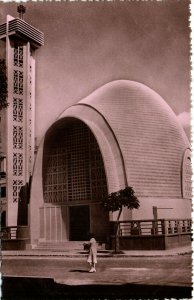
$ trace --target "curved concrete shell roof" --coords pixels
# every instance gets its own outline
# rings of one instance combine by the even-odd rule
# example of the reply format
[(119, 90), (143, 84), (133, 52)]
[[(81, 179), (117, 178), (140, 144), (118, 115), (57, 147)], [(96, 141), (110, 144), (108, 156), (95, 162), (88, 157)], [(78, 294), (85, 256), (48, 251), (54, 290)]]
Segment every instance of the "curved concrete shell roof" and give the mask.
[(136, 193), (141, 196), (181, 198), (181, 169), (183, 154), (184, 150), (189, 147), (189, 142), (176, 116), (166, 102), (155, 92), (143, 84), (136, 82), (124, 80), (119, 80), (106, 84), (81, 101), (73, 106), (87, 106), (102, 116), (111, 130), (119, 146), (124, 161), (127, 183), (134, 188)]

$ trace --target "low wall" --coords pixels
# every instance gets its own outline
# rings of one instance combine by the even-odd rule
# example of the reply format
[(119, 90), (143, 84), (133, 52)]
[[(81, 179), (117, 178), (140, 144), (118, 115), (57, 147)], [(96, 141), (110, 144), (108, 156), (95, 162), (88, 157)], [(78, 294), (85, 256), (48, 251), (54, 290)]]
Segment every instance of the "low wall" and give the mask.
[(166, 249), (173, 248), (181, 246), (185, 246), (191, 244), (191, 232), (190, 234), (188, 233), (184, 233), (186, 234), (176, 235), (169, 235), (165, 237), (165, 243)]
[(8, 227), (3, 227), (2, 226), (0, 235), (1, 239), (1, 250), (25, 250), (29, 244), (30, 242), (30, 236), (29, 227), (27, 226), (6, 226)]
[(26, 250), (26, 245), (30, 243), (30, 239), (3, 239), (5, 240), (1, 240), (1, 250)]
[[(168, 236), (162, 235), (157, 235), (149, 236), (151, 235), (145, 236), (140, 235), (138, 236), (121, 236), (119, 240), (120, 240), (120, 250), (163, 250), (171, 248), (179, 247), (191, 244), (191, 235), (192, 234), (188, 233), (187, 234), (179, 235), (172, 235)], [(115, 249), (115, 237), (111, 236), (106, 248), (109, 249)]]

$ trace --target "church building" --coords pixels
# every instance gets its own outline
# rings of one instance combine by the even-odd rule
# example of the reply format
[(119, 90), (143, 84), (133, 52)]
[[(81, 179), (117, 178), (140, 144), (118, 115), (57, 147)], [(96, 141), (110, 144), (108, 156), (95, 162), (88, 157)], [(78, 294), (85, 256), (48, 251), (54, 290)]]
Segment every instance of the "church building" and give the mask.
[(35, 248), (41, 243), (58, 243), (87, 240), (87, 232), (93, 232), (98, 240), (105, 241), (110, 233), (110, 223), (116, 220), (118, 212), (110, 213), (104, 211), (101, 202), (107, 194), (131, 186), (140, 202), (140, 208), (132, 211), (127, 209), (123, 210), (120, 220), (124, 222), (138, 220), (138, 222), (154, 219), (153, 208), (157, 209), (158, 219), (185, 220), (191, 220), (191, 154), (189, 141), (176, 115), (165, 101), (158, 93), (142, 83), (129, 80), (117, 80), (107, 83), (80, 101), (61, 112), (57, 120), (48, 128), (37, 149), (35, 149), (35, 82), (35, 51), (44, 44), (44, 34), (20, 18), (13, 18), (7, 15), (7, 21), (0, 26), (0, 42), (5, 48), (5, 58), (7, 67), (8, 89), (8, 108), (1, 110), (1, 121), (0, 125), (1, 139), (1, 173), (4, 167), (5, 176), (1, 176), (2, 212), (4, 216), (5, 227), (26, 226), (28, 233), (28, 247)]

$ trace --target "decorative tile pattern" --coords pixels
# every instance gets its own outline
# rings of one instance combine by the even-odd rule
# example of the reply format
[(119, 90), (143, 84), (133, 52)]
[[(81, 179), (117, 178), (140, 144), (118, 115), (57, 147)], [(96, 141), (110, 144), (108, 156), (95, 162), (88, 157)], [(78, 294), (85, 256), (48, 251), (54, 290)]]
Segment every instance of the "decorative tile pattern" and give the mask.
[(13, 180), (13, 202), (18, 202), (19, 198), (19, 194), (20, 190), (23, 185), (23, 181), (21, 180)]
[(13, 90), (14, 94), (24, 95), (23, 94), (23, 71), (14, 70), (13, 77)]
[(23, 100), (20, 98), (13, 98), (13, 121), (19, 122), (23, 122)]
[(23, 47), (17, 47), (17, 45), (14, 49), (14, 66), (21, 67), (23, 67)]
[(23, 149), (23, 127), (19, 126), (13, 126), (13, 148), (16, 149)]
[(22, 176), (23, 174), (23, 154), (21, 153), (13, 153), (13, 175), (18, 176)]

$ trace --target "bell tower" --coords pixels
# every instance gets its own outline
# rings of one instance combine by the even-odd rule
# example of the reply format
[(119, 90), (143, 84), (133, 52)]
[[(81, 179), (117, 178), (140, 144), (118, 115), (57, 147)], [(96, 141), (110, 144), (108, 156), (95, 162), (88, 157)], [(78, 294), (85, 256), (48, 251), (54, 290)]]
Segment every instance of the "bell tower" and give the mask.
[[(6, 192), (5, 200), (6, 220), (6, 226), (27, 225), (28, 221), (28, 212), (29, 182), (32, 174), (34, 159), (34, 141), (35, 137), (34, 133), (35, 111), (35, 51), (44, 44), (44, 36), (42, 32), (24, 21), (24, 15), (26, 8), (22, 5), (18, 5), (19, 18), (14, 18), (8, 15), (5, 23), (0, 25), (0, 37), (1, 43), (5, 48), (5, 58), (7, 75), (8, 91), (8, 107), (1, 110), (1, 122), (0, 126), (2, 148), (6, 158), (5, 182)], [(19, 207), (21, 212), (19, 217)]]

